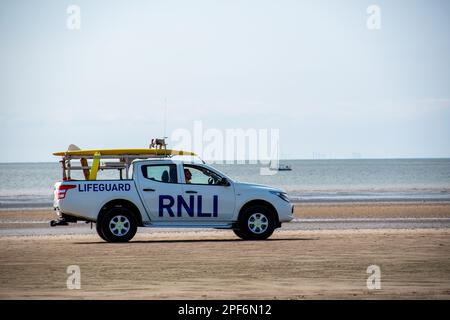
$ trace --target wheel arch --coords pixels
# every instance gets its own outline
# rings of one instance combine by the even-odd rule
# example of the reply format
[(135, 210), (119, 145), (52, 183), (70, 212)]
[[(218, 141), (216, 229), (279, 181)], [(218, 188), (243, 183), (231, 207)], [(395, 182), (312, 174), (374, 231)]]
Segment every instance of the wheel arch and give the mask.
[(115, 207), (125, 207), (131, 210), (133, 213), (138, 222), (138, 226), (141, 227), (143, 226), (143, 222), (141, 213), (138, 207), (132, 202), (128, 200), (124, 199), (114, 199), (104, 204), (101, 208), (97, 218), (97, 223), (101, 222), (101, 221), (108, 210)]
[(238, 216), (238, 220), (243, 212), (249, 207), (255, 205), (262, 205), (267, 207), (273, 212), (276, 225), (278, 228), (280, 225), (279, 216), (277, 211), (275, 207), (269, 202), (265, 200), (259, 199), (254, 199), (247, 202), (240, 208)]

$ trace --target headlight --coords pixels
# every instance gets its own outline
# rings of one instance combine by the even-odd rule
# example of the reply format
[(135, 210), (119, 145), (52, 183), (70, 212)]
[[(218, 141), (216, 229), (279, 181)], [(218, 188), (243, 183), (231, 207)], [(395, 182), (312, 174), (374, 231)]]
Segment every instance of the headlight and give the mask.
[(287, 194), (288, 193), (276, 191), (271, 191), (269, 192), (277, 196), (283, 200), (287, 202), (290, 202), (288, 197)]

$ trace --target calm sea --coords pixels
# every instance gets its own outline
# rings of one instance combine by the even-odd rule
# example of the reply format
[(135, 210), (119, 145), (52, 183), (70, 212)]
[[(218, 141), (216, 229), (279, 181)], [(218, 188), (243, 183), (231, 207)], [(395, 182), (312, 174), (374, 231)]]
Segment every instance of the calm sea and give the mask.
[[(359, 160), (287, 160), (280, 163), (291, 165), (293, 171), (279, 171), (274, 175), (268, 176), (260, 175), (260, 165), (252, 164), (214, 164), (213, 166), (222, 171), (237, 181), (250, 182), (269, 185), (285, 189), (293, 200), (307, 202), (410, 201), (450, 201), (450, 159), (415, 159)], [(61, 180), (61, 172), (59, 164), (55, 163), (6, 163), (0, 164), (0, 209), (21, 208), (43, 208), (51, 206), (53, 194), (53, 186), (55, 182)]]

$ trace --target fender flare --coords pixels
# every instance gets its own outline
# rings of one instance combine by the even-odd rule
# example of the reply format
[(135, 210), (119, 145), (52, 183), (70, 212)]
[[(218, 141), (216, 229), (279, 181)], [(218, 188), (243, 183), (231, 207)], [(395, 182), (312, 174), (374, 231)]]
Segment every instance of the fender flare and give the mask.
[(243, 204), (239, 210), (238, 218), (238, 222), (243, 211), (250, 206), (255, 205), (262, 205), (267, 207), (273, 212), (277, 227), (278, 226), (280, 225), (278, 212), (277, 211), (275, 207), (269, 202), (265, 200), (259, 199), (252, 199)]
[(136, 218), (138, 222), (138, 226), (141, 227), (143, 226), (142, 216), (140, 211), (138, 207), (132, 202), (128, 200), (124, 199), (114, 199), (105, 203), (101, 208), (98, 214), (96, 223), (102, 222), (101, 221), (108, 210), (114, 207), (125, 207), (131, 210)]

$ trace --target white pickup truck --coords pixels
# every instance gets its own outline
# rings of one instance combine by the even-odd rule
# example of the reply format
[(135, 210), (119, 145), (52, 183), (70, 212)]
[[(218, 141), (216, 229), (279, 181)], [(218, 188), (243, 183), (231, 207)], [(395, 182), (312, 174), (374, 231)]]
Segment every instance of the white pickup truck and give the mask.
[[(243, 239), (250, 240), (267, 239), (281, 224), (292, 220), (293, 207), (286, 195), (282, 190), (260, 185), (244, 183), (234, 181), (223, 173), (202, 162), (176, 160), (166, 156), (147, 159), (126, 158), (121, 155), (116, 156), (123, 161), (109, 167), (121, 170), (120, 179), (114, 180), (96, 180), (96, 170), (104, 169), (98, 160), (101, 156), (100, 152), (92, 152), (93, 163), (89, 167), (85, 155), (66, 152), (63, 157), (63, 181), (55, 183), (54, 196), (54, 208), (60, 219), (51, 221), (51, 226), (64, 225), (70, 222), (84, 221), (96, 223), (96, 230), (101, 238), (109, 242), (125, 242), (131, 240), (139, 227), (203, 227), (221, 229), (232, 229), (236, 235)], [(75, 180), (70, 177), (70, 169), (76, 169), (69, 162), (75, 158), (81, 159), (83, 165), (77, 168), (84, 171), (86, 179)], [(123, 179), (122, 170), (126, 171)]]

